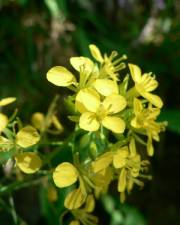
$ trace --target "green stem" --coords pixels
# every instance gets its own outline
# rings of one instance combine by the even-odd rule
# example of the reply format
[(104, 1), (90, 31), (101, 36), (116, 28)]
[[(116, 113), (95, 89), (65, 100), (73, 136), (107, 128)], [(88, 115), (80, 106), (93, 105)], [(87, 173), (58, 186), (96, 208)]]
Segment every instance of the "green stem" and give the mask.
[(42, 147), (44, 146), (48, 147), (46, 146), (60, 146), (64, 145), (64, 142), (62, 141), (59, 141), (55, 142), (46, 142), (38, 144), (38, 145)]
[(15, 190), (15, 191), (21, 189), (21, 188), (25, 188), (31, 186), (40, 184), (45, 178), (46, 175), (47, 177), (47, 174), (35, 180), (21, 181), (16, 181), (13, 183), (9, 185), (1, 187), (0, 190), (0, 196), (3, 196), (1, 195), (7, 194)]
[(12, 196), (10, 195), (9, 199), (9, 203), (11, 207), (11, 214), (15, 225), (18, 225), (18, 217), (15, 209), (14, 200)]
[[(70, 146), (72, 148), (72, 152), (73, 154), (75, 150), (74, 145), (76, 135), (80, 132), (78, 131), (82, 132), (77, 128), (79, 127), (76, 127), (74, 132), (70, 135), (71, 136), (64, 141), (65, 142), (52, 142), (52, 144), (54, 143), (54, 145), (61, 146), (61, 149), (54, 150), (53, 152), (46, 156), (46, 158), (44, 162), (44, 164), (50, 163), (48, 162), (53, 159), (59, 152), (60, 151), (63, 149), (63, 146)], [(44, 146), (44, 143), (43, 144)]]

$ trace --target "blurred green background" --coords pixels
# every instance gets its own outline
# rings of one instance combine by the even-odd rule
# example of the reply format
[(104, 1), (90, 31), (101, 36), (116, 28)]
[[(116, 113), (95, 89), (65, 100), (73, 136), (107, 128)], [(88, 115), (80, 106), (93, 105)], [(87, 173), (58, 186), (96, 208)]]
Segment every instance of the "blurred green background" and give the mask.
[[(99, 224), (108, 225), (180, 225), (180, 180), (179, 176), (180, 166), (180, 73), (179, 69), (180, 31), (179, 27), (180, 17), (180, 2), (176, 0), (93, 0), (0, 0), (0, 97), (14, 96), (18, 97), (17, 106), (19, 110), (19, 116), (28, 122), (31, 114), (35, 111), (41, 111), (45, 112), (54, 94), (63, 92), (46, 81), (46, 71), (54, 65), (61, 65), (69, 67), (69, 57), (77, 55), (89, 56), (88, 44), (94, 43), (103, 51), (109, 52), (116, 49), (120, 54), (127, 54), (129, 62), (140, 65), (144, 71), (153, 71), (156, 75), (160, 85), (158, 91), (164, 102), (164, 109), (159, 120), (167, 120), (169, 124), (167, 132), (161, 135), (161, 142), (156, 145), (156, 151), (152, 163), (152, 173), (154, 178), (151, 182), (147, 183), (142, 191), (135, 190), (124, 205), (117, 204), (117, 194), (112, 199), (108, 196), (98, 203), (96, 213), (101, 219)], [(15, 202), (18, 213), (29, 225), (51, 224), (52, 215), (46, 206), (40, 209), (39, 204), (47, 204), (44, 202), (38, 203), (36, 189), (28, 198), (28, 190), (25, 189), (15, 195)], [(8, 215), (0, 208), (0, 225), (13, 224)]]

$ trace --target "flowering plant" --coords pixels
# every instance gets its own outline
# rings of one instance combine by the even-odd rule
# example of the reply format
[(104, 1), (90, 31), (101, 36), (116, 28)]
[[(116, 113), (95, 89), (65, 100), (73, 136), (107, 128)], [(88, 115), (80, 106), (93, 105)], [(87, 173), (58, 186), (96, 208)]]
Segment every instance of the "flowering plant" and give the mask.
[[(150, 162), (148, 158), (154, 155), (154, 150), (153, 141), (160, 141), (159, 136), (160, 132), (165, 130), (166, 122), (157, 122), (157, 118), (160, 113), (163, 103), (161, 99), (158, 95), (152, 93), (159, 84), (152, 73), (142, 73), (140, 67), (131, 63), (125, 64), (127, 59), (126, 55), (119, 57), (117, 52), (113, 51), (110, 55), (102, 54), (98, 48), (92, 44), (89, 47), (93, 60), (84, 56), (70, 58), (70, 63), (74, 69), (74, 73), (62, 66), (56, 66), (50, 69), (47, 73), (47, 80), (53, 84), (60, 87), (69, 89), (71, 91), (64, 101), (65, 105), (68, 110), (68, 117), (72, 122), (72, 132), (67, 134), (65, 139), (61, 134), (66, 130), (57, 116), (58, 100), (57, 96), (50, 106), (46, 115), (38, 111), (32, 115), (31, 124), (24, 126), (18, 117), (16, 112), (9, 118), (4, 114), (0, 112), (0, 156), (4, 171), (6, 177), (10, 176), (15, 176), (18, 181), (17, 185), (1, 185), (0, 190), (1, 196), (14, 189), (26, 186), (28, 184), (32, 184), (34, 178), (28, 179), (24, 174), (37, 174), (39, 180), (34, 180), (35, 184), (41, 183), (48, 186), (50, 201), (56, 201), (58, 197), (57, 190), (63, 188), (67, 188), (67, 193), (64, 200), (64, 206), (72, 216), (72, 220), (68, 222), (71, 225), (94, 225), (98, 223), (97, 217), (91, 214), (95, 207), (96, 200), (102, 195), (108, 192), (112, 181), (116, 181), (117, 185), (117, 190), (120, 194), (120, 201), (123, 203), (126, 197), (132, 190), (135, 185), (143, 187), (144, 183), (144, 179), (151, 179), (148, 170)], [(10, 97), (0, 100), (0, 107), (3, 107), (15, 101), (15, 98)], [(61, 159), (64, 149), (67, 149), (69, 155), (68, 160)], [(50, 137), (56, 134), (56, 142)]]

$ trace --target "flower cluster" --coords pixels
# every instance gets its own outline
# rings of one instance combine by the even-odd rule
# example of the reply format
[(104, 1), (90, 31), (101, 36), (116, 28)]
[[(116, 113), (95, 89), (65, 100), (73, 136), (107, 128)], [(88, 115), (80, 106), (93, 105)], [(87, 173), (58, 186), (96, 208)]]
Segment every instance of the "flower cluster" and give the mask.
[[(56, 96), (49, 108), (46, 115), (40, 112), (33, 113), (31, 121), (28, 125), (24, 125), (16, 115), (17, 111), (14, 112), (11, 117), (7, 116), (3, 113), (0, 113), (0, 158), (5, 152), (5, 160), (0, 159), (5, 168), (8, 163), (3, 161), (11, 160), (13, 167), (21, 174), (32, 174), (37, 173), (37, 177), (43, 175), (46, 179), (41, 183), (49, 188), (47, 196), (49, 201), (53, 202), (57, 200), (58, 196), (57, 189), (65, 188), (66, 194), (64, 202), (64, 206), (71, 215), (70, 225), (94, 225), (98, 223), (98, 218), (91, 214), (95, 208), (95, 201), (102, 195), (108, 192), (110, 185), (117, 184), (117, 192), (119, 192), (121, 203), (125, 201), (127, 195), (130, 194), (135, 185), (143, 187), (144, 183), (144, 179), (152, 179), (148, 172), (149, 162), (148, 157), (153, 156), (154, 152), (154, 141), (160, 141), (159, 133), (165, 130), (166, 122), (157, 122), (163, 103), (160, 97), (152, 92), (157, 88), (158, 83), (155, 77), (152, 73), (143, 73), (137, 65), (125, 63), (127, 59), (126, 55), (119, 57), (117, 52), (113, 51), (110, 55), (102, 54), (98, 48), (93, 44), (89, 46), (91, 55), (91, 59), (83, 56), (70, 58), (70, 63), (74, 69), (74, 73), (62, 66), (56, 66), (50, 69), (47, 73), (47, 80), (57, 86), (68, 88), (72, 94), (68, 95), (64, 102), (65, 107), (68, 112), (68, 118), (72, 121), (75, 128), (68, 132), (68, 125), (64, 136), (59, 136), (65, 129), (57, 117), (58, 97)], [(0, 109), (16, 100), (15, 98), (11, 97), (0, 100)], [(68, 150), (69, 160), (64, 160), (61, 156), (61, 150)], [(55, 139), (51, 139), (51, 135), (56, 135)], [(56, 146), (55, 150), (52, 146)]]
[[(14, 161), (15, 161), (15, 166), (23, 172), (27, 174), (32, 174), (40, 170), (43, 164), (42, 160), (39, 155), (36, 147), (43, 138), (44, 134), (47, 133), (59, 134), (63, 131), (63, 127), (55, 114), (54, 105), (53, 103), (45, 116), (42, 112), (37, 112), (33, 114), (31, 120), (31, 124), (23, 126), (21, 121), (16, 116), (16, 110), (9, 120), (6, 114), (0, 113), (0, 152), (10, 152)], [(17, 99), (13, 97), (8, 97), (0, 100), (0, 107), (5, 106), (15, 101)]]
[[(11, 130), (7, 127), (2, 127), (2, 133), (3, 133), (0, 137), (0, 151), (5, 151), (3, 152), (11, 151), (13, 154), (16, 164), (16, 165), (19, 169), (25, 173), (30, 174), (37, 172), (41, 167), (42, 165), (42, 161), (41, 159), (36, 152), (26, 151), (29, 148), (34, 145), (38, 143), (40, 139), (40, 136), (35, 128), (30, 125), (26, 125), (28, 126), (23, 127), (16, 133), (14, 128)], [(8, 121), (6, 125), (7, 126), (8, 126)]]
[[(117, 52), (113, 51), (108, 57), (107, 53), (103, 55), (95, 45), (90, 45), (89, 47), (93, 60), (89, 58), (80, 56), (70, 58), (70, 63), (77, 73), (73, 73), (61, 66), (54, 67), (47, 72), (47, 80), (57, 86), (66, 87), (73, 91), (72, 95), (68, 97), (66, 101), (70, 101), (74, 114), (68, 117), (76, 123), (75, 130), (85, 130), (78, 145), (72, 148), (73, 162), (64, 162), (59, 164), (55, 169), (53, 173), (53, 179), (56, 186), (60, 188), (66, 187), (70, 187), (70, 191), (67, 195), (64, 203), (65, 207), (71, 211), (75, 218), (70, 224), (96, 224), (95, 219), (88, 214), (85, 209), (89, 201), (89, 198), (97, 198), (102, 194), (107, 192), (111, 181), (117, 180), (117, 189), (120, 194), (120, 200), (124, 203), (126, 193), (130, 193), (135, 184), (141, 187), (144, 185), (142, 179), (146, 178), (151, 180), (151, 176), (147, 174), (149, 162), (146, 158), (154, 154), (153, 140), (159, 141), (159, 133), (165, 129), (166, 122), (157, 122), (157, 118), (163, 105), (161, 98), (151, 92), (157, 88), (158, 83), (155, 77), (152, 73), (142, 73), (141, 69), (136, 65), (132, 64), (128, 64), (129, 72), (125, 76), (121, 75), (121, 71), (126, 68), (126, 54), (119, 58)], [(147, 149), (147, 155), (146, 157), (142, 154), (143, 149)], [(130, 77), (133, 79), (130, 83)]]

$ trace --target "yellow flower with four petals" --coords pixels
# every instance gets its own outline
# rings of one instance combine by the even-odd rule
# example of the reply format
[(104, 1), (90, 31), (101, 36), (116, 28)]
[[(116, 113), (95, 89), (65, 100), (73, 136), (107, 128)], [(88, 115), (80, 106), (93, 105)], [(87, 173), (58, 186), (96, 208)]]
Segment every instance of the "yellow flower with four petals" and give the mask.
[(126, 106), (127, 105), (126, 100), (123, 96), (117, 94), (113, 94), (108, 96), (102, 101), (101, 100), (101, 96), (94, 89), (90, 88), (86, 88), (79, 91), (76, 97), (75, 104), (76, 104), (76, 108), (81, 114), (79, 121), (80, 128), (81, 128), (88, 131), (97, 131), (100, 127), (101, 125), (112, 131), (116, 133), (123, 133), (125, 129), (125, 124), (124, 120), (119, 117), (121, 116), (113, 115), (122, 111)]
[(150, 93), (156, 89), (158, 85), (158, 82), (154, 79), (156, 78), (152, 76), (151, 73), (146, 73), (142, 74), (141, 69), (136, 65), (132, 64), (128, 64), (131, 74), (132, 78), (135, 83), (135, 88), (139, 95), (143, 96), (146, 99), (151, 103), (157, 107), (160, 108), (163, 106), (163, 103), (160, 97), (154, 94)]

